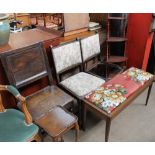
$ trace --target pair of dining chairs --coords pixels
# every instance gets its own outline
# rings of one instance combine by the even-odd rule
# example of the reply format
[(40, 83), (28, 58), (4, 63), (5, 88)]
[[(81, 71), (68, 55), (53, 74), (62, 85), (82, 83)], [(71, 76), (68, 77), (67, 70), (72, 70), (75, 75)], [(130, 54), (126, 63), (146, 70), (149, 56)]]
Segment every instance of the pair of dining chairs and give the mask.
[(73, 97), (77, 99), (78, 103), (79, 111), (79, 122), (81, 127), (85, 130), (84, 117), (85, 119), (84, 114), (85, 114), (83, 110), (84, 103), (82, 101), (85, 95), (89, 93), (97, 88), (102, 85), (105, 81), (104, 79), (98, 76), (91, 73), (90, 71), (94, 66), (98, 64), (99, 61), (90, 67), (88, 69), (87, 62), (95, 58), (99, 59), (100, 55), (100, 49), (99, 36), (100, 35), (96, 34), (90, 36), (72, 41), (70, 42), (64, 43), (58, 46), (54, 47), (51, 46), (52, 57), (53, 59), (56, 77), (57, 83), (60, 87)]
[[(19, 100), (18, 107), (23, 110), (24, 114), (18, 110), (12, 109), (7, 109), (6, 112), (1, 104), (0, 109), (1, 110), (0, 117), (0, 141), (28, 141), (32, 139), (38, 134), (39, 128), (45, 132), (52, 137), (53, 141), (63, 141), (63, 135), (70, 130), (74, 128), (76, 132), (76, 141), (78, 140), (79, 134), (78, 118), (67, 110), (65, 109), (71, 106), (75, 100), (70, 96), (57, 86), (52, 84), (52, 77), (50, 67), (48, 61), (47, 55), (42, 43), (36, 43), (29, 46), (24, 47), (13, 51), (9, 51), (1, 54), (1, 61), (7, 77), (9, 84), (5, 86), (3, 85), (0, 86), (0, 90), (7, 90), (13, 94)], [(23, 93), (25, 89), (30, 86), (31, 89), (34, 86), (41, 90), (31, 93), (24, 98), (24, 97), (20, 95), (19, 91)], [(40, 86), (43, 82), (48, 83), (44, 87)], [(40, 82), (44, 77), (45, 81)], [(26, 118), (26, 123), (24, 122)]]

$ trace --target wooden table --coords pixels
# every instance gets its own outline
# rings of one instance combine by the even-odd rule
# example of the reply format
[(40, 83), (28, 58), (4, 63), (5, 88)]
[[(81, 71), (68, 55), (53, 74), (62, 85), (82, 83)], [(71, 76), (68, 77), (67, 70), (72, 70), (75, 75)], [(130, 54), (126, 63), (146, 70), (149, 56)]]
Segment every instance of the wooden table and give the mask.
[(106, 143), (107, 142), (109, 138), (109, 137), (111, 122), (115, 117), (129, 105), (131, 104), (133, 100), (137, 98), (145, 89), (152, 85), (154, 77), (153, 77), (149, 80), (141, 87), (130, 96), (121, 104), (117, 107), (110, 113), (108, 113), (105, 111), (99, 108), (94, 104), (85, 99), (83, 99), (84, 104), (83, 117), (83, 121), (84, 127), (85, 129), (86, 119), (86, 113), (87, 109), (92, 110), (90, 111), (94, 112), (102, 118), (106, 120), (105, 138)]

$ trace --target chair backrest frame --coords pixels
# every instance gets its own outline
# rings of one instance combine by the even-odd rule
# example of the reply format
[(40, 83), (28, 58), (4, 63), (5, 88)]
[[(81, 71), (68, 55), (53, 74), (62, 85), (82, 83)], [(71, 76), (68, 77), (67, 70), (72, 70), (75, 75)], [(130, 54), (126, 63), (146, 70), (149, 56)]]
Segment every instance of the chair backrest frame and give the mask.
[(2, 53), (0, 57), (6, 74), (9, 82), (11, 84), (18, 88), (20, 88), (27, 85), (32, 83), (44, 77), (48, 77), (48, 82), (50, 86), (51, 84), (52, 78), (52, 74), (51, 74), (48, 60), (45, 49), (44, 50), (43, 43), (39, 42), (29, 46), (23, 47), (19, 49), (11, 51), (4, 53)]
[[(62, 80), (62, 76), (66, 74), (71, 72), (77, 68), (78, 70), (79, 68), (79, 72), (83, 71), (82, 59), (81, 54), (81, 49), (79, 40), (76, 39), (76, 40), (71, 41), (59, 44), (58, 46), (52, 47), (51, 45), (51, 52), (53, 61), (54, 71), (56, 75), (57, 80), (56, 78), (57, 83), (60, 83)], [(74, 64), (70, 66), (66, 67), (60, 71), (57, 71), (54, 57), (54, 49), (64, 46), (70, 44), (75, 43), (73, 42), (77, 42), (79, 43), (79, 47), (80, 51), (79, 50), (80, 54), (81, 62)], [(74, 75), (73, 73), (72, 75)]]
[(89, 36), (83, 37), (78, 40), (80, 40), (81, 54), (82, 58), (83, 70), (86, 71), (87, 71), (87, 67), (86, 67), (88, 62), (92, 60), (95, 61), (95, 59), (98, 61), (100, 61), (101, 57), (100, 59), (101, 55), (100, 43), (98, 40), (99, 48), (99, 52), (97, 53), (92, 54), (86, 58), (84, 58), (84, 53), (82, 52), (84, 52), (82, 44), (82, 40), (84, 40), (88, 38), (92, 37), (96, 35), (98, 35), (99, 38), (99, 36), (98, 32), (97, 32), (94, 34)]

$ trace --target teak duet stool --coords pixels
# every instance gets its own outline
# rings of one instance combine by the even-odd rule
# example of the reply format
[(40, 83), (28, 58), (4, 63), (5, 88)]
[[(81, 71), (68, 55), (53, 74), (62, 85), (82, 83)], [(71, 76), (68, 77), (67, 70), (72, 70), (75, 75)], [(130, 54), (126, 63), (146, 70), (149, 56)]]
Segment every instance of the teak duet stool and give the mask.
[(79, 129), (77, 121), (78, 123), (78, 118), (66, 110), (61, 106), (67, 106), (73, 103), (73, 98), (55, 85), (51, 85), (52, 77), (49, 67), (47, 56), (42, 44), (43, 43), (37, 43), (30, 46), (24, 47), (17, 50), (11, 51), (6, 52), (1, 54), (1, 60), (7, 76), (9, 83), (13, 85), (17, 88), (23, 88), (28, 85), (38, 81), (40, 79), (47, 77), (48, 81), (48, 86), (26, 97), (27, 106), (30, 113), (35, 123), (39, 125), (46, 132), (52, 137), (54, 141), (58, 141), (60, 137), (62, 139), (63, 134), (72, 128), (76, 128), (76, 141), (78, 138)]

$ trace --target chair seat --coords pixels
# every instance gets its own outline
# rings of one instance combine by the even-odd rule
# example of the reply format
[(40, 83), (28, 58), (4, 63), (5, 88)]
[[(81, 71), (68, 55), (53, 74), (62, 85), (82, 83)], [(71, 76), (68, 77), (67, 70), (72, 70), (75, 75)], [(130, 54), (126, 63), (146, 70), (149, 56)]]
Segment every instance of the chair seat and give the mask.
[(45, 115), (44, 116), (40, 118), (35, 121), (37, 125), (38, 125), (44, 129), (50, 136), (55, 137), (60, 136), (66, 132), (64, 131), (68, 131), (67, 130), (72, 128), (73, 126), (77, 121), (77, 117), (74, 115), (70, 113), (64, 109), (60, 106), (57, 106), (55, 107)]
[(21, 112), (17, 110), (13, 109), (8, 109), (4, 112), (1, 112), (0, 115), (0, 141), (3, 142), (21, 142), (28, 141), (35, 136), (38, 132), (38, 128), (35, 124), (27, 125), (25, 121), (24, 114)]
[(40, 117), (45, 114), (55, 106), (57, 105), (66, 106), (68, 104), (73, 102), (73, 98), (69, 95), (67, 94), (59, 88), (57, 86), (53, 85), (54, 86), (49, 86), (27, 97), (27, 107), (34, 121)]
[(93, 90), (102, 85), (105, 81), (102, 79), (92, 75), (82, 72), (79, 73), (70, 77), (66, 79), (60, 83), (62, 85), (67, 89), (74, 93), (76, 95), (80, 97), (83, 97), (84, 96)]

